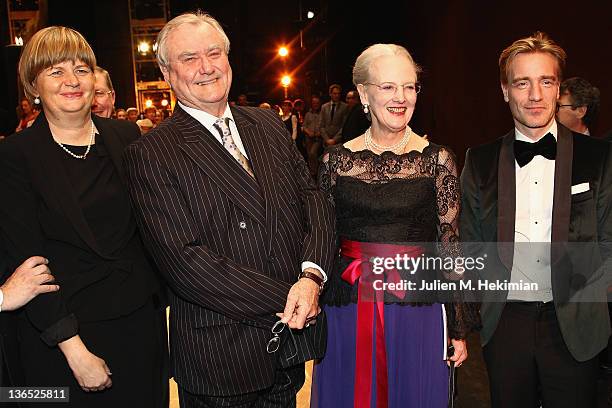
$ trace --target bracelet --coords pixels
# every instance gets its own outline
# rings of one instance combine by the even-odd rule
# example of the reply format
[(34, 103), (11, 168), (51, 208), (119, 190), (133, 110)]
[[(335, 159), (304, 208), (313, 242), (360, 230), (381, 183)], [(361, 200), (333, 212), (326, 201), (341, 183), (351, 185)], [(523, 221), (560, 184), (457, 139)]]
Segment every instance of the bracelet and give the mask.
[(319, 286), (319, 290), (322, 291), (324, 287), (324, 282), (322, 278), (316, 274), (308, 271), (302, 271), (298, 276), (298, 280), (304, 278), (309, 279), (313, 281)]

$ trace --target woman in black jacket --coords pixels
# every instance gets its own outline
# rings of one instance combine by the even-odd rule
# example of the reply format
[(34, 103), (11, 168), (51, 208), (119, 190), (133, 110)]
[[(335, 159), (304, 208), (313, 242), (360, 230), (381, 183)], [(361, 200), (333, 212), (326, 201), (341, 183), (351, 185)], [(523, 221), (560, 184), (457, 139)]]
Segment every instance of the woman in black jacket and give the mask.
[(93, 71), (96, 63), (92, 48), (78, 32), (64, 27), (48, 27), (35, 34), (25, 47), (19, 63), (19, 73), (27, 96), (42, 107), (42, 112), (31, 127), (0, 145), (0, 229), (2, 242), (9, 255), (9, 266), (13, 268), (33, 254), (47, 257), (60, 291), (40, 295), (25, 306), (19, 320), (20, 356), (27, 386), (70, 386), (70, 404), (60, 406), (87, 407), (162, 407), (167, 397), (167, 377), (164, 373), (166, 346), (164, 308), (159, 300), (160, 286), (144, 251), (133, 217), (128, 194), (124, 187), (120, 157), (125, 147), (140, 134), (133, 123), (99, 118), (91, 114), (95, 80)]

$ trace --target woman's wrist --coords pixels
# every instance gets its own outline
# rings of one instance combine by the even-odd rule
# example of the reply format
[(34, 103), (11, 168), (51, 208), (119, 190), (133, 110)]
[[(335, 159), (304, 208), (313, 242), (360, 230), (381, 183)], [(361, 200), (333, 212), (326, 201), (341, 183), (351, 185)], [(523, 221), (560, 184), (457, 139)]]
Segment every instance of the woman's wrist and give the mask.
[(78, 359), (78, 356), (85, 352), (89, 352), (81, 339), (79, 335), (76, 335), (72, 337), (59, 343), (58, 342), (58, 346), (66, 358), (69, 362)]

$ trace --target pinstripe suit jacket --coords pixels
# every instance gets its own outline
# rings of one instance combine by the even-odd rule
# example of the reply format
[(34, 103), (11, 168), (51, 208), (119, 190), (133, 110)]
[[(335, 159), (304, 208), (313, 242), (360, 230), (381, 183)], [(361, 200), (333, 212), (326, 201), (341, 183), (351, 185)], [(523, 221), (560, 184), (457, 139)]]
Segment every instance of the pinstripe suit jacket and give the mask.
[[(283, 310), (289, 290), (299, 274), (301, 261), (317, 262), (324, 270), (330, 270), (335, 249), (333, 209), (313, 183), (303, 160), (278, 116), (267, 109), (232, 107), (232, 113), (257, 180), (253, 180), (216, 139), (196, 120), (177, 106), (174, 115), (127, 149), (124, 157), (130, 190), (145, 240), (171, 288), (171, 355), (173, 374), (182, 387), (193, 393), (209, 395), (236, 395), (266, 388), (274, 382), (275, 356), (266, 353), (266, 345), (272, 336), (270, 329), (277, 319), (274, 314)], [(297, 363), (312, 357), (313, 349), (303, 336), (295, 336), (298, 343)], [(324, 341), (325, 332), (315, 334), (315, 341)]]

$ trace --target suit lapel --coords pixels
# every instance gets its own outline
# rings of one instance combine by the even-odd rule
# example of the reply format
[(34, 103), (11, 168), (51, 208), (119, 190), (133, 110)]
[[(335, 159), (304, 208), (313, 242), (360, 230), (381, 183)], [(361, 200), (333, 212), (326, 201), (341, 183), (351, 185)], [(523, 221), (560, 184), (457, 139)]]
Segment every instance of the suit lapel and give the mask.
[(266, 232), (268, 240), (267, 248), (269, 253), (272, 247), (273, 238), (276, 234), (278, 226), (277, 211), (279, 204), (276, 200), (278, 197), (276, 189), (277, 182), (276, 177), (276, 168), (270, 146), (268, 137), (266, 135), (261, 123), (252, 120), (245, 114), (243, 110), (232, 108), (232, 112), (243, 143), (264, 196), (265, 206)]
[[(571, 190), (573, 159), (573, 138), (571, 132), (563, 126), (559, 125), (557, 137), (557, 151), (555, 161), (554, 188), (552, 219), (552, 242), (567, 242), (569, 233), (569, 229), (571, 206)], [(562, 252), (558, 249), (559, 245), (552, 245), (551, 262), (554, 264), (562, 256)]]
[(184, 141), (178, 146), (228, 197), (232, 202), (257, 222), (263, 223), (265, 219), (265, 212), (259, 201), (253, 198), (260, 196), (257, 184), (253, 179), (207, 129), (193, 117), (188, 114), (177, 105), (171, 119), (176, 125)]
[(122, 138), (111, 124), (110, 120), (102, 120), (93, 114), (92, 118), (101, 138), (118, 173), (123, 183), (126, 181), (125, 174), (122, 163), (122, 154), (126, 146)]
[[(557, 137), (557, 152), (555, 160), (554, 186), (551, 242), (567, 242), (569, 230), (571, 195), (571, 179), (572, 175), (573, 143), (571, 132), (560, 125)], [(514, 242), (514, 235), (516, 211), (516, 194), (515, 161), (513, 148), (514, 130), (504, 136), (500, 152), (498, 178), (498, 243)], [(506, 267), (511, 271), (513, 256), (513, 245), (499, 244), (498, 247), (500, 258)], [(551, 260), (553, 264), (563, 255), (555, 249), (559, 246), (553, 245), (551, 249)]]
[[(32, 151), (34, 155), (38, 156), (36, 160), (41, 166), (45, 178), (45, 182), (41, 184), (43, 188), (41, 190), (50, 201), (55, 203), (56, 208), (60, 208), (64, 215), (71, 223), (83, 241), (95, 252), (100, 256), (104, 257), (86, 220), (81, 209), (76, 195), (65, 172), (57, 151), (59, 148), (53, 138), (47, 121), (42, 111), (36, 123), (37, 130), (35, 136), (39, 139), (39, 143), (32, 143)], [(59, 153), (68, 155), (64, 151)]]
[(512, 270), (513, 258), (513, 245), (507, 244), (514, 242), (516, 207), (516, 188), (515, 159), (513, 147), (514, 137), (514, 129), (504, 136), (501, 144), (498, 167), (498, 220), (497, 230), (498, 252), (501, 260), (508, 270)]

